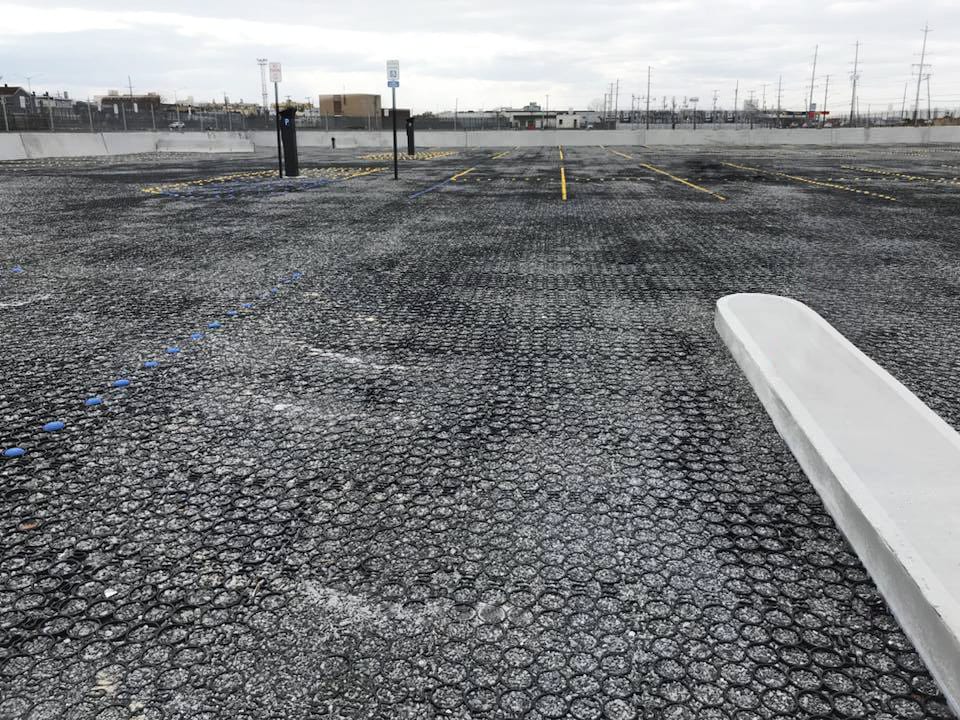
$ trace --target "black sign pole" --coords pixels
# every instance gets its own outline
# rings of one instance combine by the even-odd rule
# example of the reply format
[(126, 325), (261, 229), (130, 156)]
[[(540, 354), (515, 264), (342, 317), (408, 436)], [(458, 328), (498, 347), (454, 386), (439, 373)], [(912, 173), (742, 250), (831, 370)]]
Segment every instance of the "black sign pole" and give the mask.
[(278, 83), (275, 82), (275, 99), (276, 121), (277, 148), (278, 150), (278, 167), (279, 177), (283, 178), (283, 165), (281, 145), (281, 134), (279, 106)]
[(392, 94), (392, 120), (393, 142), (394, 166), (394, 179), (398, 180), (398, 156), (397, 133), (396, 99), (396, 87), (391, 88)]

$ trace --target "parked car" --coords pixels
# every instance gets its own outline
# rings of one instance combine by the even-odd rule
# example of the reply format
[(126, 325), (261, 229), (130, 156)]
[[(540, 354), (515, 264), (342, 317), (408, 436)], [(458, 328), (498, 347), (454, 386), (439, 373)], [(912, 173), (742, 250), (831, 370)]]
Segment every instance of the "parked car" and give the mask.
[(180, 121), (176, 121), (169, 124), (169, 130), (173, 131), (177, 130), (181, 130), (185, 127), (185, 123)]

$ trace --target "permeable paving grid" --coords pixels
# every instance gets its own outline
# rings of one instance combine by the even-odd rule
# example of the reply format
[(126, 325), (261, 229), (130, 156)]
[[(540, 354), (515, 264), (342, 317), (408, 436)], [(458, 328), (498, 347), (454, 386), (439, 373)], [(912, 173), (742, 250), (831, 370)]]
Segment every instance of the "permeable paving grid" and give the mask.
[(790, 295), (811, 305), (956, 427), (960, 422), (960, 259), (957, 148), (747, 149), (556, 148), (443, 150), (404, 160), (396, 183), (388, 159), (355, 150), (303, 152), (301, 179), (275, 179), (270, 155), (141, 157), (0, 164), (0, 451), (0, 718), (737, 718), (947, 718), (952, 716), (919, 658), (776, 432), (712, 328), (714, 302), (727, 292), (758, 291)]

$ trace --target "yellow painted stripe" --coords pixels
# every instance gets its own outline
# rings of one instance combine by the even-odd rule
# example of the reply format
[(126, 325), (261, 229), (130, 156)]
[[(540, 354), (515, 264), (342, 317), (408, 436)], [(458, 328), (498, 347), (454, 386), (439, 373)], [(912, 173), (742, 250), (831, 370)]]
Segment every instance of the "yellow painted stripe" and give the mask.
[(721, 201), (727, 200), (727, 198), (702, 186), (696, 184), (672, 174), (667, 171), (647, 163), (640, 162), (640, 166), (652, 171), (658, 173), (693, 189), (703, 192), (712, 196)]
[[(713, 191), (672, 174), (667, 171), (647, 163), (640, 162), (640, 166), (659, 174), (663, 175), (673, 180), (691, 188), (708, 194), (716, 198), (721, 201), (727, 200), (727, 198)], [(604, 148), (614, 154), (629, 160), (634, 160), (633, 156), (608, 148)]]
[(562, 201), (566, 201), (568, 197), (566, 182), (565, 171), (563, 164), (564, 156), (562, 146), (558, 145), (560, 160), (561, 197)]
[(737, 164), (735, 163), (723, 162), (720, 164), (739, 169), (756, 172), (769, 175), (782, 177), (813, 186), (829, 188), (883, 199), (893, 202), (898, 201), (895, 197), (879, 193), (872, 192), (830, 182), (820, 181), (771, 170)]
[(459, 178), (475, 170), (477, 167), (471, 167), (455, 175), (450, 178), (451, 181), (455, 181)]

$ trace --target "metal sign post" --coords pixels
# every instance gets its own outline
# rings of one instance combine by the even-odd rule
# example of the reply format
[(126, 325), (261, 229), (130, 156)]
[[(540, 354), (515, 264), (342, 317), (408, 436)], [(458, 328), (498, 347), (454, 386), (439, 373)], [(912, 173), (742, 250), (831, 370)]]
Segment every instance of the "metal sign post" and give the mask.
[(392, 108), (391, 113), (393, 141), (394, 169), (394, 179), (398, 180), (398, 155), (397, 132), (396, 107), (396, 88), (399, 87), (399, 60), (387, 60), (387, 85), (391, 88), (392, 96)]
[(281, 144), (281, 133), (278, 85), (282, 80), (281, 64), (276, 62), (270, 62), (269, 69), (270, 81), (274, 83), (275, 93), (276, 134), (277, 140), (278, 162), (278, 171), (279, 177), (283, 178), (283, 164)]

